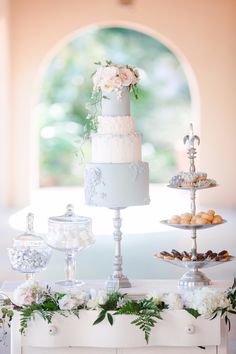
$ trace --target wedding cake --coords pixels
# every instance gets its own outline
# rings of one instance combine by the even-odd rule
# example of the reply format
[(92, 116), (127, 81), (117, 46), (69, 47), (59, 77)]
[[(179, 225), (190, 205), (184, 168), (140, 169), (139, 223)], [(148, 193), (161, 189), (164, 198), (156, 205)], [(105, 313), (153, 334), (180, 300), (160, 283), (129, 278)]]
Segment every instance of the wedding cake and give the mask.
[(140, 133), (136, 132), (134, 120), (130, 112), (130, 90), (136, 92), (136, 87), (139, 77), (137, 70), (129, 66), (120, 66), (109, 63), (106, 65), (100, 66), (94, 75), (93, 79), (95, 91), (100, 92), (102, 111), (102, 115), (97, 117), (97, 132), (91, 136), (92, 144), (92, 158), (91, 162), (87, 164), (85, 175), (85, 194), (86, 204), (96, 206), (102, 206), (110, 208), (122, 208), (130, 206), (149, 204), (149, 171), (148, 164), (142, 161), (141, 148), (142, 138)]

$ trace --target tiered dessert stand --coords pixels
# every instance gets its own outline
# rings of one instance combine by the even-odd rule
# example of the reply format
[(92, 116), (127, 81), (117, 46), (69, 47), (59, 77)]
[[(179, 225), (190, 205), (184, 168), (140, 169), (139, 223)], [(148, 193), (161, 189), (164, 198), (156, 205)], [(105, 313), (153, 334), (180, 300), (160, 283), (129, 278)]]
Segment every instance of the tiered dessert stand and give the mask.
[[(177, 266), (188, 268), (188, 271), (183, 275), (179, 281), (179, 286), (184, 287), (199, 287), (209, 285), (210, 281), (203, 272), (202, 273), (199, 269), (211, 267), (219, 265), (223, 263), (219, 261), (217, 262), (212, 262), (209, 258), (202, 261), (197, 261), (197, 230), (204, 230), (204, 229), (220, 225), (222, 224), (172, 224), (168, 223), (168, 220), (164, 220), (160, 223), (170, 226), (182, 229), (191, 231), (192, 246), (191, 251), (191, 261), (170, 260), (166, 259), (160, 259), (167, 262), (168, 262)], [(185, 136), (183, 140), (184, 144), (188, 145), (187, 151), (187, 155), (190, 162), (189, 173), (195, 173), (195, 160), (197, 152), (196, 153), (195, 143), (200, 144), (200, 138), (193, 133), (193, 127), (191, 123), (190, 128), (190, 134)], [(191, 202), (191, 213), (193, 216), (196, 215), (196, 193), (198, 190), (210, 188), (214, 187), (217, 185), (214, 183), (204, 187), (203, 186), (186, 188), (170, 185), (167, 187), (174, 188), (184, 190), (189, 190), (190, 194)], [(234, 257), (229, 256), (229, 260), (232, 260)], [(222, 223), (227, 222), (224, 219)]]

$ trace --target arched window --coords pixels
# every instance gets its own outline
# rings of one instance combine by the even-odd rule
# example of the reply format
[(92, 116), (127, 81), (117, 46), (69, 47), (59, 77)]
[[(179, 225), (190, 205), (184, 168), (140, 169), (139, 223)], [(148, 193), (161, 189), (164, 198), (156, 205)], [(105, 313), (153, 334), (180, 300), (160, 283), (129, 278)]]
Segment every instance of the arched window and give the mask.
[(138, 100), (132, 99), (132, 114), (135, 118), (137, 130), (143, 132), (143, 159), (150, 164), (150, 183), (166, 182), (169, 178), (179, 167), (181, 154), (179, 154), (178, 143), (188, 128), (191, 118), (191, 101), (189, 85), (182, 64), (174, 53), (160, 41), (146, 34), (132, 29), (118, 27), (92, 28), (82, 32), (66, 44), (48, 64), (42, 83), (39, 111), (40, 143), (39, 155), (40, 159), (40, 187), (83, 185), (83, 169), (80, 164), (89, 159), (90, 144), (85, 142), (82, 147), (83, 153), (82, 157), (80, 146), (84, 131), (84, 126), (87, 113), (86, 104), (89, 100), (92, 90), (92, 81), (90, 77), (95, 67), (94, 62), (99, 61), (111, 60), (115, 63), (129, 64), (139, 68), (141, 75)]

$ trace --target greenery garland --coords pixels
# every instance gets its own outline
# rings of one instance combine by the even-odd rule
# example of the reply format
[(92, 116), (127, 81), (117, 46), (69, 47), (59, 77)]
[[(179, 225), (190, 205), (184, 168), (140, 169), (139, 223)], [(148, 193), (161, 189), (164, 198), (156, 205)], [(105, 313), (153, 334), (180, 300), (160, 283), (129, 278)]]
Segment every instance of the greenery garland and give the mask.
[[(123, 294), (116, 292), (107, 295), (106, 302), (97, 306), (100, 310), (99, 315), (92, 325), (96, 325), (107, 319), (111, 326), (114, 322), (114, 316), (121, 315), (133, 315), (137, 317), (131, 323), (140, 328), (144, 333), (146, 343), (148, 343), (150, 337), (151, 331), (155, 326), (158, 320), (162, 320), (162, 312), (170, 307), (163, 301), (156, 302), (153, 297), (136, 300), (130, 299), (127, 294)], [(52, 322), (53, 317), (56, 313), (66, 317), (73, 314), (79, 319), (79, 310), (84, 309), (89, 310), (88, 302), (83, 302), (79, 305), (68, 310), (62, 310), (60, 306), (60, 301), (69, 294), (54, 292), (47, 286), (40, 296), (41, 301), (36, 301), (30, 304), (24, 304), (21, 306), (14, 304), (9, 298), (5, 298), (1, 310), (0, 323), (3, 333), (1, 342), (6, 334), (6, 325), (10, 327), (12, 319), (14, 315), (14, 311), (20, 312), (20, 326), (19, 330), (21, 334), (25, 334), (29, 322), (34, 319), (36, 314), (40, 315), (48, 324)], [(225, 293), (229, 306), (225, 307), (216, 307), (208, 318), (212, 320), (219, 314), (224, 320), (230, 331), (230, 315), (236, 314), (236, 279), (233, 284)], [(182, 308), (197, 319), (201, 315), (197, 309), (187, 307)]]

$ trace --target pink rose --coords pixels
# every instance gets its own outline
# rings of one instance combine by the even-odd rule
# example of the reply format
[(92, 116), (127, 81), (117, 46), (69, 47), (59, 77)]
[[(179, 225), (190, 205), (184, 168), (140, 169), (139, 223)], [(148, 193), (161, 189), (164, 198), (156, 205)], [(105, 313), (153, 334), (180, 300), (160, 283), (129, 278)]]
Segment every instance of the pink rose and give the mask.
[(126, 68), (120, 68), (119, 72), (119, 76), (122, 82), (123, 86), (128, 86), (132, 84), (133, 84), (133, 82), (134, 78), (135, 78), (133, 73), (130, 69)]

